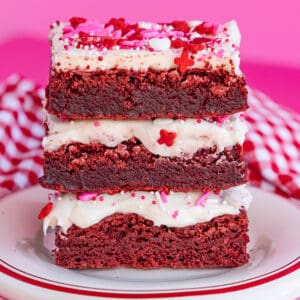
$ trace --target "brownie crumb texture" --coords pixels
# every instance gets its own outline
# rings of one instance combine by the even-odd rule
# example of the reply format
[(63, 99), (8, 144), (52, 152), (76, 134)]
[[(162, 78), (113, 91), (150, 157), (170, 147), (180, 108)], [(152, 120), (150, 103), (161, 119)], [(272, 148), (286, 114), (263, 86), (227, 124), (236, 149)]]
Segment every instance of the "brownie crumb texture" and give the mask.
[(174, 268), (193, 268), (236, 267), (248, 262), (249, 256), (245, 250), (249, 239), (247, 234), (248, 224), (247, 213), (243, 210), (237, 215), (225, 215), (215, 218), (209, 222), (202, 223), (182, 228), (173, 228), (162, 225), (157, 227), (150, 221), (136, 214), (125, 214), (117, 213), (105, 218), (96, 224), (85, 229), (80, 228), (73, 224), (65, 234), (58, 226), (56, 230), (56, 247), (55, 256), (56, 264), (62, 267), (76, 269), (99, 268), (112, 268), (121, 266), (147, 269), (167, 267)]
[(181, 73), (174, 69), (166, 71), (150, 70), (146, 72), (127, 70), (112, 69), (104, 71), (84, 72), (75, 71), (61, 72), (52, 70), (49, 85), (47, 89), (47, 102), (46, 107), (49, 113), (56, 115), (63, 119), (89, 119), (93, 118), (112, 119), (129, 119), (172, 118), (198, 118), (202, 116), (216, 117), (243, 111), (247, 108), (247, 92), (245, 78), (223, 70), (211, 71), (194, 69)]
[(152, 154), (137, 139), (131, 139), (111, 149), (102, 144), (70, 144), (66, 146), (61, 146), (58, 150), (45, 153), (44, 174), (40, 181), (45, 188), (55, 189), (62, 192), (85, 192), (114, 193), (122, 191), (139, 190), (149, 191), (154, 190), (169, 190), (185, 192), (192, 190), (219, 190), (246, 183), (247, 179), (246, 167), (243, 157), (242, 146), (238, 144), (218, 152), (216, 147), (201, 149), (190, 159), (162, 157)]

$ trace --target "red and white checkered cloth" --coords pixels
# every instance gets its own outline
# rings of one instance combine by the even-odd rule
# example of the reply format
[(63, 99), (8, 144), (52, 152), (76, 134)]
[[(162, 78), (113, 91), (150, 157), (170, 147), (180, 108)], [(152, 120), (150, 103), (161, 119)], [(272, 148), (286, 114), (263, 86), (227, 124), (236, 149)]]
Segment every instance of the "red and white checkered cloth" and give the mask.
[[(249, 126), (249, 131), (245, 143), (245, 154), (249, 169), (249, 177), (252, 184), (266, 190), (275, 192), (290, 197), (300, 198), (300, 116), (283, 108), (274, 102), (264, 94), (258, 91), (249, 89), (249, 100), (250, 108), (245, 115), (246, 120)], [(0, 197), (8, 193), (36, 183), (42, 172), (42, 154), (41, 141), (44, 134), (44, 129), (42, 125), (43, 115), (41, 102), (44, 91), (29, 80), (13, 75), (0, 85)]]
[(38, 179), (42, 172), (42, 152), (41, 141), (44, 134), (43, 119), (41, 100), (45, 92), (32, 82), (16, 75), (12, 75), (4, 82), (0, 86), (0, 197), (8, 193), (37, 183)]

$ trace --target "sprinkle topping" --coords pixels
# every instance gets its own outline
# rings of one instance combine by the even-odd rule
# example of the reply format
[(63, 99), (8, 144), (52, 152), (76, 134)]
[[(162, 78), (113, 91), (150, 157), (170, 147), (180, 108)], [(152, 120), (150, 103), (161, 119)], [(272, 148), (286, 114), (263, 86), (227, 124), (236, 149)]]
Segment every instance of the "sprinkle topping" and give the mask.
[(149, 40), (149, 45), (152, 49), (156, 51), (160, 51), (165, 50), (170, 48), (171, 44), (171, 42), (169, 38), (153, 38)]
[(204, 207), (204, 201), (207, 200), (208, 197), (210, 193), (210, 191), (208, 191), (204, 193), (196, 200), (195, 205), (195, 206), (199, 206), (199, 205), (203, 207)]
[[(77, 28), (79, 24), (84, 23), (88, 20), (87, 19), (80, 17), (73, 17), (69, 19), (71, 26), (75, 29)], [(71, 31), (70, 29), (69, 33)]]
[(178, 216), (179, 215), (179, 211), (177, 210), (175, 210), (172, 214), (172, 218), (176, 219)]
[(43, 207), (38, 216), (38, 219), (42, 220), (43, 219), (48, 216), (52, 209), (53, 205), (53, 204), (54, 203), (50, 202), (48, 203)]
[(187, 68), (194, 65), (194, 61), (193, 60), (189, 58), (188, 53), (189, 52), (184, 50), (181, 55), (181, 57), (176, 57), (173, 62), (179, 66), (179, 71), (183, 73), (184, 72), (188, 69)]
[[(225, 55), (231, 55), (222, 50), (222, 45), (227, 44), (233, 52), (238, 50), (239, 41), (231, 40), (231, 32), (228, 31), (226, 25), (222, 25), (199, 21), (193, 22), (189, 22), (178, 20), (168, 23), (149, 23), (145, 22), (133, 23), (129, 23), (123, 18), (111, 18), (107, 23), (101, 23), (96, 20), (90, 20), (80, 17), (73, 17), (67, 22), (57, 22), (52, 24), (52, 30), (59, 26), (58, 37), (63, 44), (62, 46), (67, 52), (73, 48), (96, 51), (99, 51), (98, 61), (106, 60), (103, 56), (107, 50), (130, 49), (135, 50), (164, 51), (171, 49), (176, 52), (174, 62), (178, 67), (181, 72), (185, 72), (187, 68), (194, 65), (194, 60), (199, 62), (199, 57), (208, 58), (214, 56), (222, 58)], [(200, 51), (198, 57), (194, 57), (194, 55)]]
[(174, 141), (176, 137), (176, 133), (174, 132), (170, 132), (166, 130), (162, 129), (160, 131), (160, 138), (156, 141), (160, 144), (164, 144), (169, 147), (171, 147), (174, 143)]
[(77, 195), (77, 199), (82, 201), (86, 201), (95, 200), (95, 199), (98, 194), (99, 193), (91, 193), (85, 192), (87, 193), (82, 193)]
[(167, 203), (168, 201), (167, 200), (166, 193), (163, 191), (161, 191), (160, 194), (161, 199), (163, 203)]

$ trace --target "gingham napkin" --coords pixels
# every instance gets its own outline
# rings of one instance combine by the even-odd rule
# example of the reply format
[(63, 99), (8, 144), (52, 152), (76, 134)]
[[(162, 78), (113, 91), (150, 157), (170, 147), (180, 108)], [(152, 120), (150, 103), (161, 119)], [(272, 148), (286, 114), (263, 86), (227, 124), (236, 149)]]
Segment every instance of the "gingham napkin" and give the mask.
[[(249, 88), (249, 102), (250, 108), (245, 114), (245, 118), (248, 123), (249, 131), (245, 143), (245, 156), (248, 163), (250, 182), (254, 185), (266, 190), (281, 194), (287, 197), (294, 197), (300, 199), (300, 116), (283, 108), (274, 102), (264, 94)], [(38, 179), (42, 172), (42, 154), (41, 141), (44, 134), (44, 129), (42, 125), (43, 117), (41, 106), (41, 101), (44, 91), (29, 80), (13, 75), (0, 85), (0, 197), (8, 193), (28, 186), (37, 183)]]

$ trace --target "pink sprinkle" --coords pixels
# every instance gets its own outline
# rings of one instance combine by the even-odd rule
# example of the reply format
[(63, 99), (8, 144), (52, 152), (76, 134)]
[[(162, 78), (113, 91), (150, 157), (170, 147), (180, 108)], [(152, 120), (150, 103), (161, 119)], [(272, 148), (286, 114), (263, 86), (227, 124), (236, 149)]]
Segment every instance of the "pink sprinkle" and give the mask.
[(69, 33), (73, 31), (73, 28), (69, 26), (67, 26), (62, 29), (63, 30), (63, 34), (65, 34)]
[(146, 42), (142, 40), (125, 40), (120, 43), (121, 46), (125, 46), (134, 48), (138, 47), (142, 47), (146, 45)]
[(135, 31), (136, 30), (132, 29), (123, 36), (125, 37), (129, 37), (135, 33)]
[(239, 116), (240, 121), (244, 121), (245, 119), (245, 117), (243, 113), (242, 112)]
[(229, 126), (229, 131), (233, 131), (233, 126)]
[(61, 195), (60, 194), (59, 192), (54, 192), (54, 197), (57, 198)]
[(210, 193), (210, 191), (208, 191), (204, 193), (196, 200), (195, 205), (195, 206), (199, 206), (199, 205), (203, 207), (204, 207), (204, 203), (202, 203), (206, 200), (207, 200), (208, 197)]
[(197, 61), (205, 61), (207, 59), (207, 55), (205, 54), (201, 55), (201, 56), (197, 58)]
[(154, 199), (152, 202), (153, 206), (154, 205), (157, 203)]
[(131, 194), (131, 197), (135, 197), (136, 195), (133, 191)]
[(113, 39), (117, 39), (121, 38), (122, 34), (122, 31), (121, 30), (117, 30), (112, 33), (112, 37)]
[(113, 201), (112, 206), (115, 206), (115, 202), (114, 203)]
[(168, 202), (167, 199), (166, 194), (163, 190), (162, 192), (161, 190), (160, 195), (163, 203), (167, 203)]
[(144, 200), (145, 198), (144, 194), (143, 196), (142, 194), (141, 199)]
[(230, 119), (230, 116), (218, 116), (217, 118), (216, 116), (217, 125), (220, 126), (226, 121)]
[(202, 122), (201, 119), (197, 119), (197, 123), (201, 123)]
[(230, 119), (230, 116), (219, 116), (218, 118), (217, 116), (217, 121), (222, 122), (224, 122)]
[(109, 26), (105, 28), (106, 31), (110, 33), (112, 33), (114, 30), (114, 26), (113, 25), (109, 25)]
[(104, 201), (104, 196), (100, 196), (99, 199), (100, 201)]
[(185, 203), (187, 204), (185, 205), (190, 205), (192, 203), (189, 201)]
[(141, 33), (142, 37), (145, 38), (156, 38), (160, 37), (160, 35), (159, 31), (158, 31), (154, 29), (148, 29), (146, 30), (142, 30)]
[(101, 125), (99, 121), (94, 121), (93, 124), (96, 128), (97, 127)]
[(172, 215), (172, 216), (175, 220), (179, 214), (179, 211), (177, 210), (175, 210)]
[(222, 58), (224, 54), (224, 49), (221, 49), (217, 51), (216, 55), (218, 58)]
[(171, 31), (169, 31), (168, 34), (169, 36), (177, 38), (178, 37), (183, 37), (184, 35), (185, 34), (181, 31), (177, 31), (173, 30)]
[(78, 200), (85, 201), (94, 200), (98, 193), (80, 193), (82, 194), (78, 194), (77, 197)]
[(238, 50), (238, 46), (236, 44), (232, 44), (232, 48), (236, 50)]

